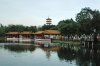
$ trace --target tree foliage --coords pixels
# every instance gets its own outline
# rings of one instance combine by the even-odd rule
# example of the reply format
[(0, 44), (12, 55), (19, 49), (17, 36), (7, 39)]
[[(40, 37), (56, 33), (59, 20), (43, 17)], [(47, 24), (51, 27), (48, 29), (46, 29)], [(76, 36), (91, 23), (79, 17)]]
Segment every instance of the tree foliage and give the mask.
[(80, 27), (79, 26), (79, 31), (81, 31), (81, 33), (86, 33), (87, 34), (91, 33), (93, 29), (92, 26), (92, 22), (93, 16), (92, 12), (94, 12), (89, 8), (84, 8), (77, 14), (76, 19), (76, 21), (79, 23)]
[(66, 19), (68, 20), (63, 20), (59, 22), (57, 26), (58, 26), (58, 28), (61, 32), (63, 35), (67, 35), (76, 34), (78, 29), (78, 24), (72, 19)]
[(42, 31), (43, 30), (55, 29), (57, 27), (54, 25), (45, 25), (45, 23), (42, 27)]
[(25, 31), (36, 32), (37, 31), (37, 27), (36, 26), (32, 26), (28, 27), (30, 26), (17, 25), (8, 25), (7, 27), (6, 25), (5, 31), (8, 32), (21, 32)]
[(77, 14), (76, 19), (77, 23), (78, 22), (80, 26), (79, 29), (81, 33), (85, 33), (88, 34), (93, 33), (93, 30), (96, 29), (98, 31), (100, 31), (100, 12), (97, 10), (93, 10), (88, 7), (86, 8), (84, 8)]
[(23, 31), (36, 32), (37, 31), (37, 27), (35, 26), (29, 26), (17, 25), (13, 25), (3, 26), (1, 23), (0, 28), (0, 37), (3, 36), (5, 36), (5, 33), (10, 32), (23, 32)]

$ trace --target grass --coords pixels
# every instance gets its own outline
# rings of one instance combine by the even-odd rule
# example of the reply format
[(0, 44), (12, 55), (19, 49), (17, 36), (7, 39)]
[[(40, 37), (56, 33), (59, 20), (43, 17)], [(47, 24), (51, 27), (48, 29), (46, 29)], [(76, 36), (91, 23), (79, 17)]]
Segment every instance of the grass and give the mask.
[(53, 39), (52, 42), (55, 43), (66, 43), (79, 45), (80, 43), (80, 41), (76, 40), (63, 40)]
[(5, 39), (7, 38), (3, 37), (0, 37), (0, 42), (5, 42)]

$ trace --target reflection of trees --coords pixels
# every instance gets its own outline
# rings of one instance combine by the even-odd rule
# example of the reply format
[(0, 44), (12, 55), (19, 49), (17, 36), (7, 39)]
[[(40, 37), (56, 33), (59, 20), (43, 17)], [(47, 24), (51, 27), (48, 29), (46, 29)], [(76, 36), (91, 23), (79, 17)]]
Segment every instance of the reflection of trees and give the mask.
[(92, 63), (94, 64), (91, 66), (100, 66), (100, 46), (99, 48), (95, 48), (93, 54)]
[[(92, 56), (91, 57), (89, 49), (82, 49), (82, 48), (78, 50), (77, 55), (76, 64), (79, 66), (89, 66), (90, 61)], [(91, 50), (91, 52), (92, 52), (92, 51)]]
[(31, 45), (5, 45), (4, 48), (10, 50), (8, 51), (20, 52), (18, 53), (22, 52), (29, 51), (31, 52), (35, 50), (35, 47)]
[(96, 49), (92, 49), (80, 48), (77, 53), (76, 65), (77, 64), (79, 66), (100, 66), (100, 62), (99, 64), (100, 58), (100, 51), (98, 54), (97, 50), (98, 52), (99, 50), (95, 48)]
[(100, 49), (97, 49), (97, 47), (93, 49), (79, 49), (79, 51), (77, 53), (77, 57), (76, 64), (79, 66), (100, 66)]
[[(69, 47), (71, 46), (67, 47), (69, 46), (60, 48), (58, 52), (57, 51), (58, 55), (58, 58), (59, 56), (60, 60), (71, 61), (76, 60), (76, 62), (77, 66), (100, 66), (100, 49), (97, 48), (97, 47), (93, 49), (91, 49), (87, 48), (87, 49), (82, 47), (78, 48), (78, 47)], [(77, 48), (77, 50), (75, 49)]]
[(0, 49), (4, 47), (2, 46), (0, 46)]
[(58, 52), (58, 56), (60, 59), (61, 60), (67, 60), (68, 61), (69, 60), (70, 61), (76, 58), (76, 52), (73, 48), (72, 50), (71, 47), (67, 47), (67, 48), (62, 47)]

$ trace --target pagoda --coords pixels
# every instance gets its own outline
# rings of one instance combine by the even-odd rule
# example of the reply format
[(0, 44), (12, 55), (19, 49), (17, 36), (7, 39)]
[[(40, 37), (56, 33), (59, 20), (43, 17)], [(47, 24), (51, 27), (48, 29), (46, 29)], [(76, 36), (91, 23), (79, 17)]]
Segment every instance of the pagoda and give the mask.
[(46, 20), (46, 25), (51, 25), (52, 19), (48, 17)]

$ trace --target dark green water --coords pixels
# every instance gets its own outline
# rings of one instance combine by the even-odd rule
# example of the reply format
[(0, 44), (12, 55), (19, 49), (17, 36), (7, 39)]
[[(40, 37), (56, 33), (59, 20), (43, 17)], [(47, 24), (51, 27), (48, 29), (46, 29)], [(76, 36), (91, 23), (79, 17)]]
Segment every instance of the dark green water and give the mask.
[(73, 46), (68, 45), (60, 46), (54, 46), (46, 48), (47, 47), (39, 47), (32, 45), (12, 45), (14, 44), (10, 45), (8, 44), (6, 45), (2, 43), (0, 45), (0, 66), (100, 66), (100, 50), (98, 46), (98, 48), (96, 47), (93, 49), (89, 48), (85, 48), (81, 46), (74, 46), (72, 45)]

